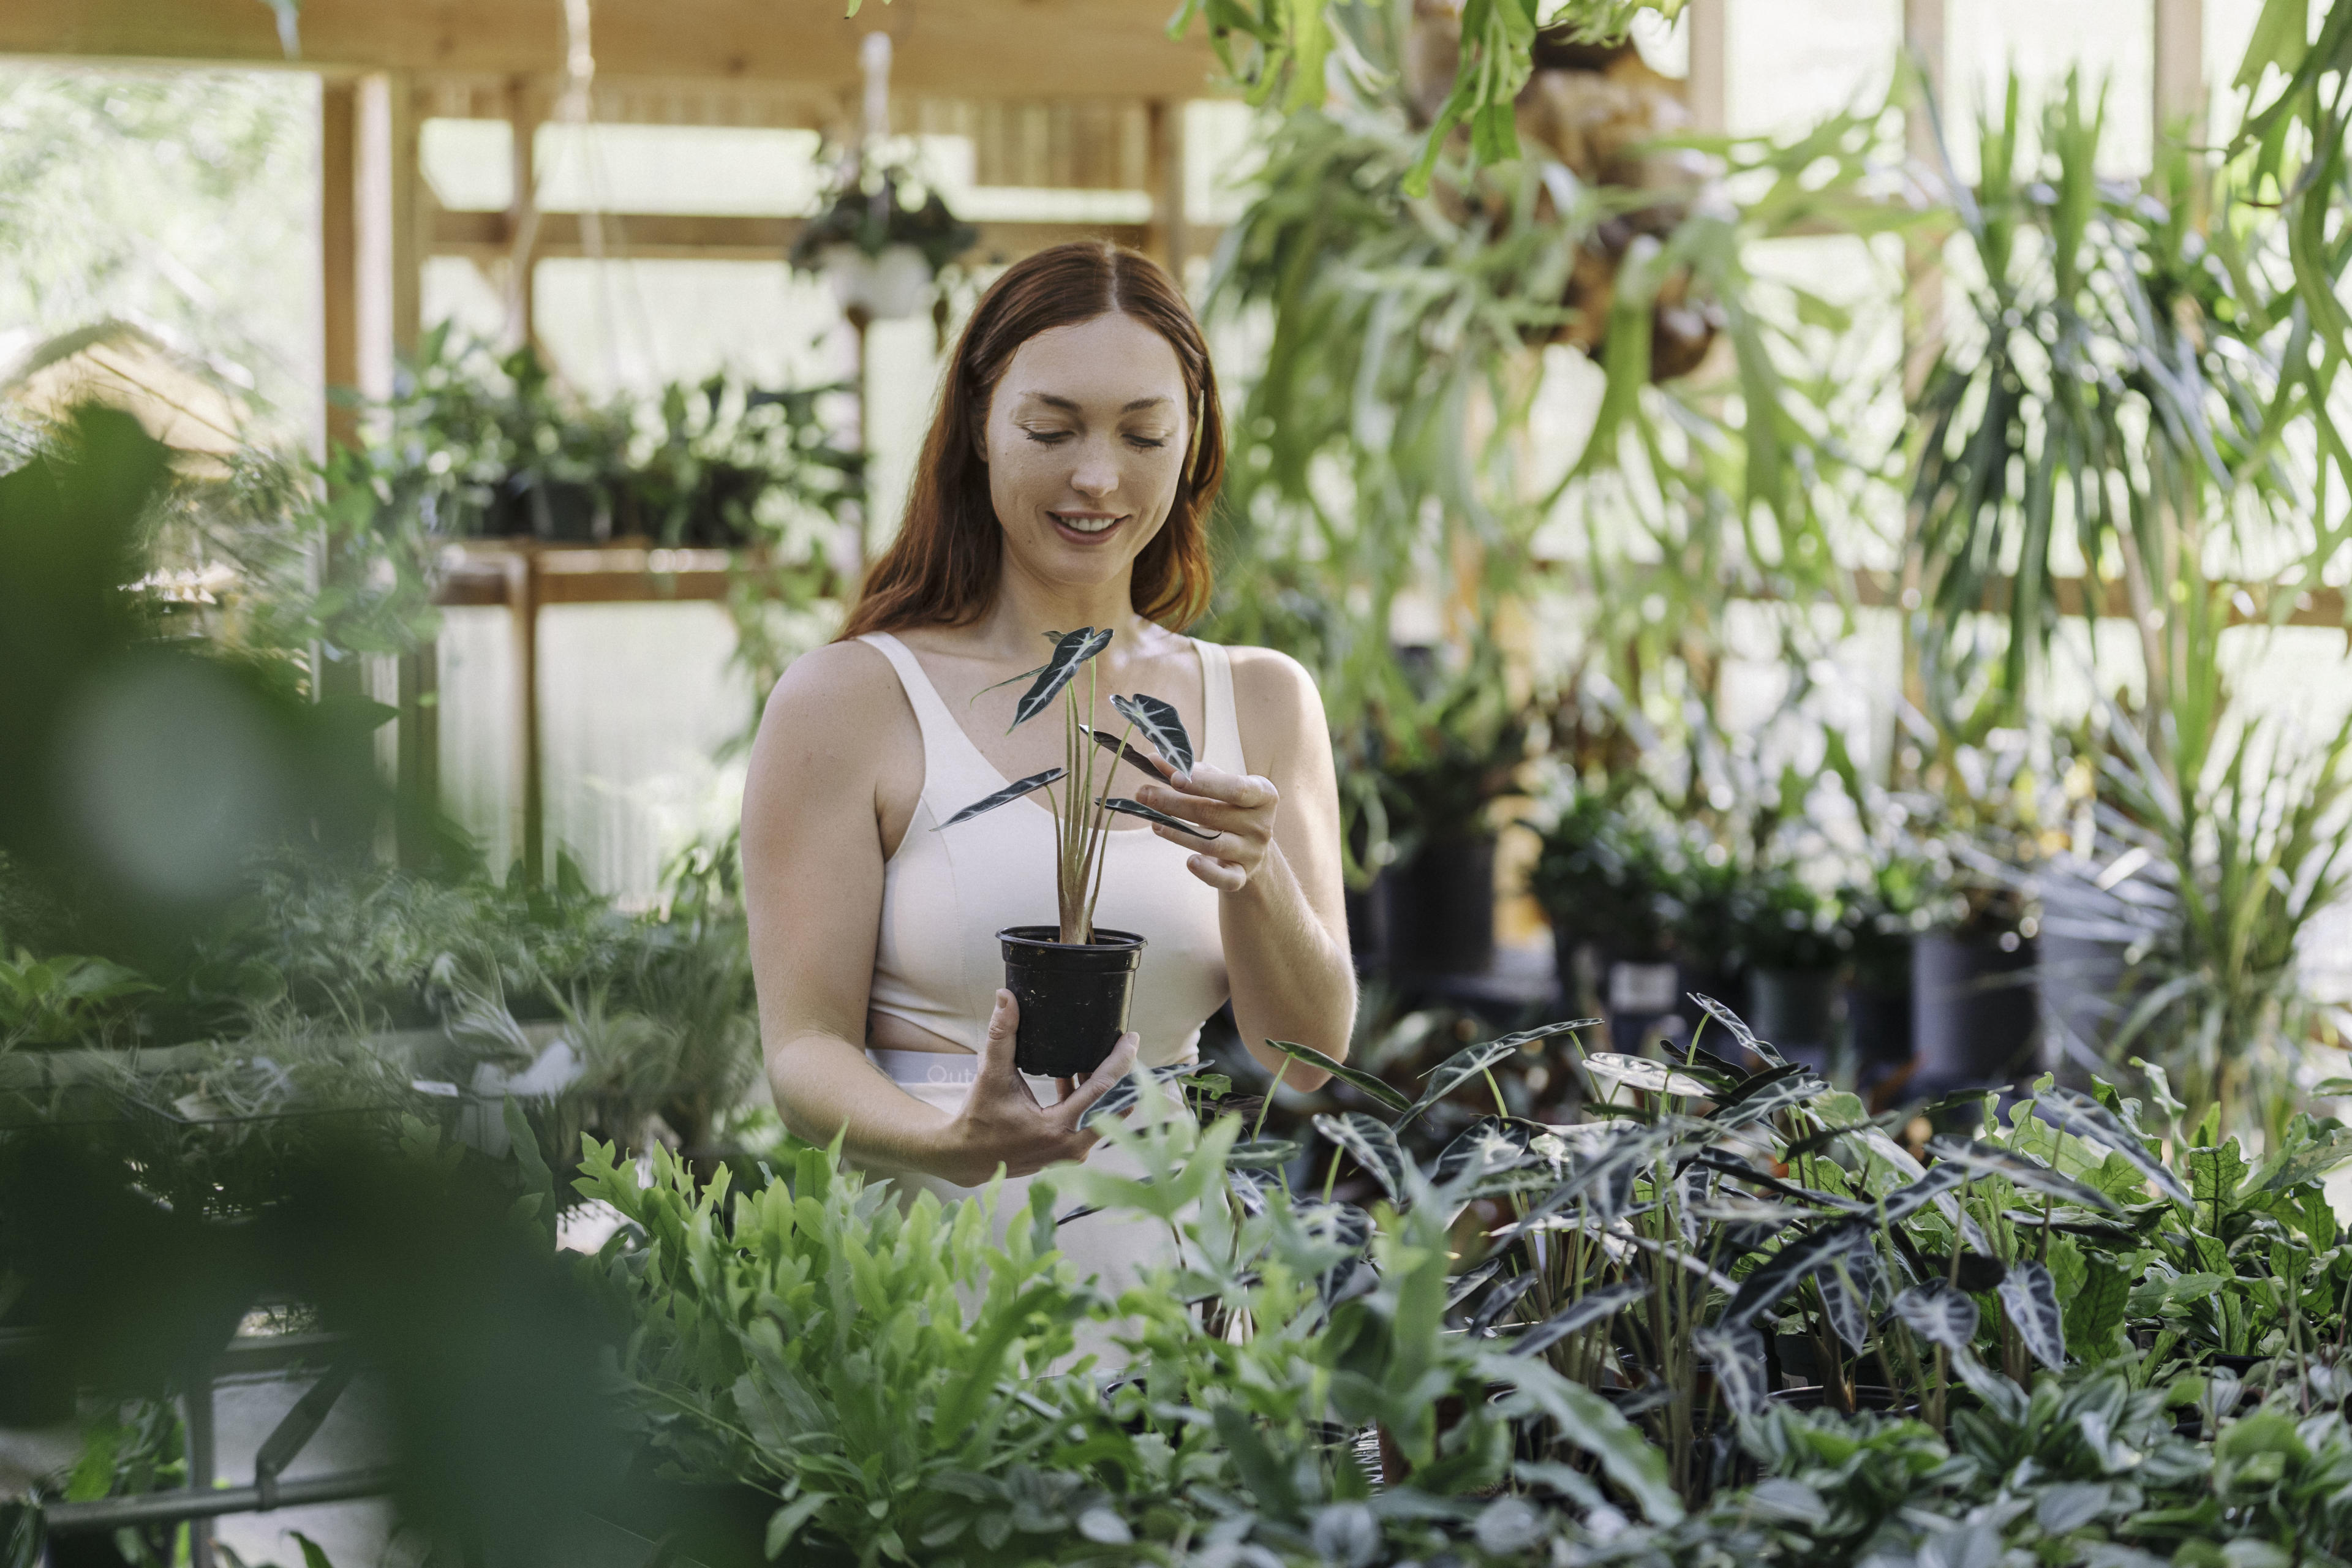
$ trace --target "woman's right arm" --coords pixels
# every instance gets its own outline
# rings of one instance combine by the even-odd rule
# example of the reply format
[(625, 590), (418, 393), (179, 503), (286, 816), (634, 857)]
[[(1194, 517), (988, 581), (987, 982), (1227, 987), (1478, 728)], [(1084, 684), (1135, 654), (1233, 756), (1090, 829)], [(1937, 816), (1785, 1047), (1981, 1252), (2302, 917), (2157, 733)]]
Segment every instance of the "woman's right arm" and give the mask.
[(820, 1145), (843, 1132), (845, 1152), (865, 1163), (929, 1173), (965, 1185), (985, 1181), (1001, 1163), (1017, 1176), (1059, 1160), (1081, 1158), (1096, 1138), (1076, 1129), (1077, 1115), (1124, 1072), (1131, 1043), (1083, 1086), (1052, 1108), (1040, 1108), (1013, 1068), (1010, 996), (1000, 998), (974, 1090), (962, 1112), (952, 1116), (902, 1092), (872, 1067), (862, 1051), (885, 876), (881, 818), (884, 780), (894, 769), (921, 774), (920, 732), (887, 664), (869, 648), (836, 643), (796, 659), (770, 697), (750, 762), (742, 816), (744, 891), (767, 1071), (780, 1112), (791, 1131)]

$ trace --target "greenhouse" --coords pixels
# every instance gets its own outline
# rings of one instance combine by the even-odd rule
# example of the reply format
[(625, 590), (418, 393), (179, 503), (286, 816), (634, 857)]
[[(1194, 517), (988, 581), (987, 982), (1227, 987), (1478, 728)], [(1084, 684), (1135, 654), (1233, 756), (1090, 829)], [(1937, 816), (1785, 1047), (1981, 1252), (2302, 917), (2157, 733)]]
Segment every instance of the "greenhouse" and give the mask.
[(2352, 3), (2272, 0), (7, 0), (0, 23), (0, 1568), (1403, 1568), (2352, 1564)]

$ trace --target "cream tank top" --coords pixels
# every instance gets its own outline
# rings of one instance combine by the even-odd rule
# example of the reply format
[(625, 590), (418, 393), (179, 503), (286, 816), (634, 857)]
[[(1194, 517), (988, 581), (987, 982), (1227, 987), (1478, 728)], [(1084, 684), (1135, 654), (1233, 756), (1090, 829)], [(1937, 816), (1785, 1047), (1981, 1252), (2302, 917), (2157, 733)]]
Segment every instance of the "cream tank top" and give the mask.
[[(887, 864), (869, 1006), (979, 1051), (1004, 968), (996, 932), (1010, 926), (1050, 924), (1056, 919), (1054, 818), (1040, 798), (1027, 797), (942, 831), (935, 830), (959, 809), (1008, 784), (960, 725), (908, 647), (887, 633), (861, 637), (891, 661), (920, 727), (925, 763), (922, 795), (902, 841)], [(1202, 1025), (1230, 995), (1215, 892), (1186, 868), (1190, 851), (1146, 828), (1109, 831), (1095, 923), (1139, 934), (1147, 941), (1132, 994), (1129, 1026), (1140, 1036), (1139, 1061), (1168, 1066), (1193, 1056)], [(1205, 734), (1196, 739), (1200, 761), (1233, 773), (1245, 773), (1226, 649), (1194, 639), (1203, 675)], [(1122, 766), (1116, 788), (1131, 790), (1133, 768)]]

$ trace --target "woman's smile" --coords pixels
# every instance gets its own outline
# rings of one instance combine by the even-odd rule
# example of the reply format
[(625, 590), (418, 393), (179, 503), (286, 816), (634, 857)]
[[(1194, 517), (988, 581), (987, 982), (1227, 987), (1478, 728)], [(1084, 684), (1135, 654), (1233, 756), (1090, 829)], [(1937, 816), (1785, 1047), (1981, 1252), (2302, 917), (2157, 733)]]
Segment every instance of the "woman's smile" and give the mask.
[(1066, 541), (1082, 547), (1097, 547), (1109, 542), (1118, 533), (1121, 525), (1129, 520), (1129, 514), (1094, 510), (1061, 510), (1047, 512), (1058, 534)]

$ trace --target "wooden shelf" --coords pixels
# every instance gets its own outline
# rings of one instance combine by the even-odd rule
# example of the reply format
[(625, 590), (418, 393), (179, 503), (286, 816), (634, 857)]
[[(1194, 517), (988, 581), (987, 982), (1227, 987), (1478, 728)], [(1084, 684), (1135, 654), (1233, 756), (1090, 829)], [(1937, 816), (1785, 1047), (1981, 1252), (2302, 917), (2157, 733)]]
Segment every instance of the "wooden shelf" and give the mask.
[(676, 601), (724, 601), (742, 566), (759, 567), (767, 562), (761, 552), (707, 549), (669, 549), (633, 545), (590, 546), (518, 540), (472, 542), (446, 548), (434, 602), (443, 605), (509, 605), (518, 602), (525, 571), (530, 577), (529, 599), (532, 605), (651, 603)]

